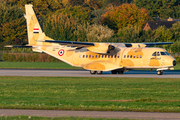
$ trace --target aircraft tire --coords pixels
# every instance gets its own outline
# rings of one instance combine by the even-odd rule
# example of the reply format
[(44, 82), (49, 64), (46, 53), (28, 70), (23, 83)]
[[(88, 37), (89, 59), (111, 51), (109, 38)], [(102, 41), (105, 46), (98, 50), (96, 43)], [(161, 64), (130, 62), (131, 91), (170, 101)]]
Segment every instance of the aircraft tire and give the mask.
[(163, 71), (161, 70), (159, 71), (157, 71), (157, 75), (163, 75)]
[(118, 71), (118, 74), (123, 74), (125, 72), (123, 71)]
[(98, 72), (93, 70), (92, 70), (91, 69), (90, 74), (96, 74)]
[(117, 74), (118, 71), (116, 70), (112, 70), (111, 73), (113, 74)]
[(100, 71), (97, 71), (97, 74), (102, 74), (104, 72)]

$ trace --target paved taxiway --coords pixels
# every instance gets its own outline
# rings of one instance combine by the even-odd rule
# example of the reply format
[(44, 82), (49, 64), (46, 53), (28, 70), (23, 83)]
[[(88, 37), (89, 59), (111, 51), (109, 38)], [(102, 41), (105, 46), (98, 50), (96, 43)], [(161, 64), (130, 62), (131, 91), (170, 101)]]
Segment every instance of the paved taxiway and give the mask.
[(132, 78), (136, 77), (157, 78), (180, 78), (180, 70), (166, 71), (165, 70), (163, 75), (158, 75), (157, 76), (156, 71), (152, 71), (152, 72), (144, 70), (134, 70), (126, 72), (122, 75), (117, 75), (119, 74), (113, 75), (109, 72), (103, 72), (103, 74), (101, 75), (91, 75), (89, 71), (85, 70), (55, 70), (43, 69), (45, 70), (37, 69), (39, 70), (35, 69), (0, 69), (0, 76), (54, 76), (52, 77), (57, 76), (55, 77), (61, 76), (78, 77), (134, 77)]
[(165, 113), (141, 112), (124, 112), (114, 111), (116, 112), (110, 111), (73, 111), (55, 110), (28, 110), (4, 109), (0, 109), (0, 116), (17, 116), (21, 115), (34, 116), (54, 117), (83, 117), (100, 118), (121, 118), (138, 119), (147, 119), (164, 120), (179, 120), (180, 118), (180, 114), (178, 113)]

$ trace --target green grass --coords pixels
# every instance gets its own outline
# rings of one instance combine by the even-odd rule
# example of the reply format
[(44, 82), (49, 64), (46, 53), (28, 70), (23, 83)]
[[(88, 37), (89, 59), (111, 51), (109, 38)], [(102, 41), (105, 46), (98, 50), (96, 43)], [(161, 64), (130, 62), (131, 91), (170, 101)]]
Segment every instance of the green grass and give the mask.
[[(33, 69), (83, 69), (81, 68), (74, 67), (68, 64), (63, 62), (58, 62), (60, 63), (56, 62), (51, 62), (53, 63), (45, 62), (0, 62), (0, 68), (18, 68)], [(176, 70), (180, 70), (180, 64), (178, 64), (174, 67), (175, 69)]]
[(0, 62), (0, 68), (18, 68), (33, 69), (83, 69), (81, 68), (74, 67), (66, 63), (62, 62), (51, 62), (53, 63), (47, 62)]
[(70, 77), (16, 77), (2, 76), (0, 79), (0, 108), (28, 109), (45, 109), (68, 110), (93, 110), (116, 111), (151, 111), (158, 112), (156, 111), (165, 112), (180, 112), (180, 78), (163, 79), (157, 78), (92, 78)]
[[(122, 119), (118, 119), (108, 118), (110, 119), (104, 118), (90, 118), (76, 117), (58, 117), (54, 118), (50, 117), (43, 117), (29, 116), (2, 116), (1, 118), (0, 116), (0, 120), (131, 120), (133, 119), (128, 119), (126, 118)], [(133, 120), (135, 120), (134, 118)], [(138, 120), (137, 118), (136, 120)]]

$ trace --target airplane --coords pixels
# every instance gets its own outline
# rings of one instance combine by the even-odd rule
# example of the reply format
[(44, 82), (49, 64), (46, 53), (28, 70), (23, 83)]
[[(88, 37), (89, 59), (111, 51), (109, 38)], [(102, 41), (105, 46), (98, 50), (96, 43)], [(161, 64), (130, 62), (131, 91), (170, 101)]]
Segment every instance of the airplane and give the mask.
[(87, 42), (65, 41), (54, 40), (46, 36), (41, 27), (37, 18), (32, 4), (26, 4), (25, 7), (26, 14), (25, 16), (27, 24), (28, 41), (28, 45), (8, 45), (5, 47), (23, 47), (32, 48), (33, 51), (42, 53), (43, 52), (48, 54), (75, 67), (81, 67), (85, 69), (90, 71), (90, 74), (101, 74), (105, 71), (111, 71), (112, 74), (122, 74), (127, 71), (134, 69), (151, 69), (149, 70), (157, 69), (157, 75), (162, 75), (164, 70), (173, 70), (173, 66), (176, 66), (176, 61), (165, 49), (161, 48), (153, 47), (148, 46), (160, 45), (173, 44), (172, 42), (166, 42), (144, 43), (109, 43)]

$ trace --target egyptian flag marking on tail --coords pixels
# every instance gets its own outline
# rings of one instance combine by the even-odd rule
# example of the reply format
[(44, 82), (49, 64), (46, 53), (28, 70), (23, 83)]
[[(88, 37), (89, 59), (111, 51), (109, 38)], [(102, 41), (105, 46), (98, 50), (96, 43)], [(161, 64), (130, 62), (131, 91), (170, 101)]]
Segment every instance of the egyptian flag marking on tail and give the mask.
[(39, 28), (34, 28), (33, 31), (33, 33), (39, 33)]

